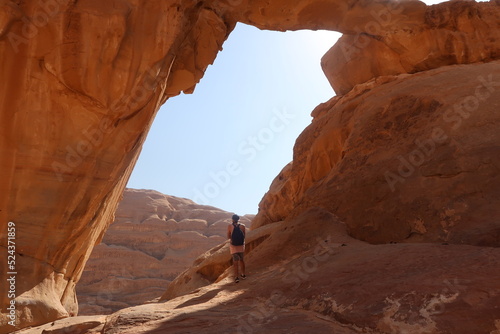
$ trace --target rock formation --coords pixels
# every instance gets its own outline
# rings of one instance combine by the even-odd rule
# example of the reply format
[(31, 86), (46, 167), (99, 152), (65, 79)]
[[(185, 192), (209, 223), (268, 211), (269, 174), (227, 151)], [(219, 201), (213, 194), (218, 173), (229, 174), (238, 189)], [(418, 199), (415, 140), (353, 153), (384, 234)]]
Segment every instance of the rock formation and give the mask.
[(497, 176), (499, 167), (497, 126), (500, 122), (498, 103), (500, 99), (500, 62), (495, 62), (450, 66), (411, 75), (388, 77), (357, 86), (353, 91), (319, 106), (314, 112), (314, 121), (299, 137), (295, 146), (293, 163), (284, 169), (260, 204), (260, 211), (254, 222), (255, 227), (299, 214), (309, 207), (322, 207), (337, 215), (347, 224), (349, 232), (353, 237), (375, 243), (400, 242), (440, 242), (500, 247), (500, 215), (499, 198), (500, 180)]
[[(3, 235), (9, 221), (16, 224), (16, 328), (33, 325), (77, 314), (75, 287), (94, 245), (99, 243), (107, 226), (111, 223), (119, 200), (155, 114), (159, 107), (168, 97), (193, 88), (207, 66), (212, 62), (233, 25), (225, 22), (216, 12), (190, 1), (147, 1), (124, 0), (96, 1), (92, 0), (16, 1), (2, 0), (0, 4), (0, 70), (6, 83), (0, 93), (2, 134), (0, 144), (1, 160), (0, 227)], [(2, 306), (0, 319), (1, 333), (9, 329), (6, 309)], [(8, 305), (6, 285), (2, 283), (0, 291), (0, 305)], [(2, 282), (6, 281), (6, 256), (1, 256)], [(1, 238), (2, 249), (7, 246), (7, 239)]]
[[(213, 330), (240, 330), (244, 334), (275, 327), (276, 331), (292, 328), (302, 332), (320, 325), (318, 320), (293, 320), (310, 315), (331, 323), (325, 332), (354, 333), (361, 331), (376, 333), (478, 333), (497, 334), (500, 329), (500, 285), (490, 278), (500, 275), (496, 266), (499, 253), (498, 196), (498, 136), (500, 89), (500, 61), (450, 66), (410, 75), (406, 74), (381, 78), (357, 86), (350, 92), (321, 105), (313, 113), (315, 119), (297, 140), (293, 162), (284, 168), (262, 201), (249, 238), (248, 266), (257, 277), (243, 293), (232, 296), (235, 309), (239, 302), (252, 304), (241, 312), (254, 315), (240, 318), (237, 326), (222, 325)], [(162, 299), (177, 303), (184, 298), (187, 305), (204, 304), (205, 316), (214, 318), (227, 304), (223, 291), (231, 290), (225, 249), (218, 246), (195, 261), (194, 265), (170, 284)], [(182, 325), (174, 318), (164, 329)], [(331, 250), (332, 257), (317, 255), (324, 249)], [(197, 294), (201, 287), (208, 298)], [(208, 280), (201, 272), (211, 272)], [(337, 214), (345, 223), (339, 224)]]
[(179, 291), (181, 296), (163, 302), (127, 308), (104, 318), (100, 316), (63, 319), (35, 329), (21, 331), (16, 334), (67, 333), (95, 333), (104, 334), (189, 333), (199, 331), (206, 333), (324, 333), (357, 334), (361, 333), (428, 334), (446, 333), (463, 334), (478, 333), (497, 334), (500, 329), (500, 288), (497, 281), (500, 258), (500, 249), (462, 245), (421, 244), (391, 244), (373, 245), (351, 238), (346, 232), (346, 226), (326, 210), (314, 208), (293, 219), (270, 224), (249, 233), (249, 244), (253, 249), (247, 254), (248, 278), (237, 284), (233, 283), (230, 271), (219, 267), (220, 257), (207, 254), (219, 254), (218, 246), (196, 261), (199, 265), (178, 278), (177, 289), (190, 279), (201, 280), (194, 272), (201, 269), (208, 270), (211, 262), (215, 276), (221, 274), (216, 283), (202, 287), (188, 293)]
[[(349, 232), (354, 237), (371, 242), (407, 241), (411, 242), (440, 241), (464, 244), (500, 246), (500, 212), (498, 206), (500, 181), (496, 176), (499, 166), (496, 124), (499, 124), (498, 103), (500, 96), (500, 65), (495, 59), (500, 59), (500, 9), (498, 2), (480, 3), (456, 1), (430, 7), (422, 14), (423, 24), (415, 26), (408, 24), (398, 29), (391, 26), (401, 9), (398, 5), (379, 12), (372, 12), (373, 21), (365, 23), (365, 28), (378, 27), (377, 34), (361, 33), (344, 35), (322, 60), (324, 70), (332, 85), (340, 95), (317, 107), (313, 112), (314, 121), (299, 137), (295, 146), (293, 162), (281, 172), (262, 201), (254, 227), (277, 221), (299, 214), (308, 207), (320, 206), (339, 216), (347, 224)], [(415, 73), (412, 77), (398, 74)], [(446, 65), (471, 64), (462, 66)]]
[[(77, 295), (79, 303), (79, 315), (108, 314), (126, 307), (142, 304), (162, 295), (170, 282), (179, 274), (188, 268), (199, 255), (226, 240), (226, 228), (231, 219), (231, 213), (213, 207), (199, 205), (187, 199), (164, 195), (156, 191), (144, 190), (126, 189), (115, 215), (115, 220), (110, 226), (100, 244), (95, 247), (87, 263), (77, 287)], [(252, 216), (242, 216), (240, 221), (249, 227)]]
[[(262, 201), (255, 227), (276, 226), (279, 232), (304, 220), (315, 226), (314, 216), (298, 219), (315, 208), (340, 217), (351, 237), (374, 243), (444, 241), (451, 244), (448, 252), (436, 245), (360, 245), (352, 251), (352, 261), (326, 261), (292, 292), (270, 305), (274, 310), (254, 321), (281, 329), (295, 318), (314, 323), (306, 328), (333, 328), (339, 333), (346, 323), (374, 332), (412, 332), (499, 333), (498, 286), (487, 280), (498, 276), (497, 248), (486, 248), (499, 245), (498, 172), (498, 65), (499, 1), (477, 3), (456, 1), (429, 7), (418, 1), (362, 0), (225, 0), (221, 1), (55, 0), (1, 0), (0, 5), (0, 70), (8, 82), (0, 91), (2, 135), (0, 142), (1, 160), (0, 229), (6, 231), (8, 222), (15, 223), (16, 328), (45, 323), (77, 313), (75, 287), (94, 245), (100, 242), (109, 224), (156, 111), (166, 99), (182, 91), (191, 93), (237, 21), (268, 29), (332, 29), (346, 34), (322, 60), (325, 72), (339, 96), (315, 109), (313, 122), (298, 139), (292, 164), (285, 168)], [(156, 327), (176, 325), (158, 317), (180, 320), (178, 326), (186, 326), (185, 306), (211, 317), (197, 318), (198, 323), (220, 332), (225, 313), (202, 313), (208, 299), (221, 300), (222, 310), (239, 305), (236, 296), (263, 303), (271, 288), (284, 286), (272, 279), (280, 265), (262, 263), (263, 259), (282, 260), (264, 240), (254, 251), (256, 263), (268, 268), (249, 290), (228, 295), (216, 285), (196, 293), (208, 293), (184, 302), (170, 301), (180, 310), (159, 312), (156, 304), (144, 322)], [(285, 252), (285, 271), (313, 255), (306, 251), (314, 238), (294, 233), (291, 253)], [(126, 333), (120, 327), (139, 321), (133, 308), (108, 318), (102, 333)], [(216, 282), (226, 265), (210, 267), (210, 254), (196, 264)], [(468, 281), (463, 290), (453, 290), (443, 282), (455, 278)], [(70, 328), (95, 328), (102, 325), (102, 317)], [(8, 312), (2, 306), (0, 334), (7, 332)], [(8, 305), (6, 285), (0, 285), (0, 305)], [(347, 296), (353, 280), (359, 283), (359, 293)], [(241, 313), (258, 309), (259, 305), (240, 307)], [(446, 306), (443, 313), (434, 313), (434, 305)], [(395, 275), (386, 277), (382, 268), (390, 268)], [(181, 282), (174, 283), (177, 291), (185, 293)], [(420, 275), (411, 275), (411, 262)], [(339, 273), (330, 286), (331, 272)], [(7, 238), (1, 238), (2, 249), (7, 247)], [(403, 260), (387, 263), (398, 255)], [(382, 276), (384, 287), (375, 283)], [(2, 256), (1, 268), (8, 268)]]
[(458, 1), (451, 3), (442, 3), (428, 8), (418, 14), (422, 23), (415, 24), (411, 22), (393, 27), (394, 22), (398, 21), (398, 15), (403, 9), (401, 1), (378, 11), (370, 11), (371, 21), (361, 23), (364, 31), (353, 34), (344, 34), (340, 39), (322, 59), (323, 69), (332, 86), (338, 94), (348, 93), (354, 86), (376, 77), (406, 73), (414, 73), (454, 64), (466, 64), (491, 61), (500, 58), (500, 45), (498, 41), (500, 37), (500, 22), (498, 18), (498, 6), (493, 3), (485, 3), (477, 4), (473, 1)]

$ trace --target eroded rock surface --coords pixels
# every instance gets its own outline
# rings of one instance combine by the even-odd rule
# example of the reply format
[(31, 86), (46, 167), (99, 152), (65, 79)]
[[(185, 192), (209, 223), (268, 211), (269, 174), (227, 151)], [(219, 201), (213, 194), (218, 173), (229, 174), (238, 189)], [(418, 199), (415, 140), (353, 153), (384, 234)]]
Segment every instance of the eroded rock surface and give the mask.
[[(123, 308), (141, 304), (161, 296), (171, 281), (182, 272), (191, 266), (192, 262), (201, 254), (226, 240), (227, 225), (231, 222), (232, 213), (208, 206), (199, 205), (190, 200), (166, 195), (149, 190), (126, 189), (117, 210), (114, 221), (110, 226), (101, 243), (94, 248), (77, 287), (77, 293), (79, 304), (79, 315), (109, 314)], [(242, 216), (240, 222), (249, 227), (252, 216)]]
[(294, 2), (257, 0), (253, 1), (235, 0), (239, 5), (235, 7), (234, 17), (239, 21), (265, 29), (277, 30), (322, 29), (338, 31), (344, 34), (336, 44), (322, 59), (322, 67), (332, 86), (338, 95), (346, 94), (356, 85), (380, 76), (419, 72), (454, 64), (466, 64), (491, 61), (500, 58), (500, 23), (498, 19), (500, 13), (499, 2), (450, 1), (428, 7), (420, 1), (355, 0), (351, 1), (325, 0), (321, 1), (299, 0)]
[[(213, 266), (218, 281), (164, 302), (128, 308), (110, 315), (105, 319), (80, 318), (66, 319), (41, 327), (19, 332), (23, 334), (41, 334), (43, 330), (54, 330), (46, 333), (61, 334), (68, 328), (78, 328), (79, 324), (93, 324), (94, 328), (83, 333), (121, 334), (162, 333), (188, 333), (201, 330), (205, 333), (331, 333), (349, 334), (362, 333), (420, 333), (424, 334), (451, 333), (462, 334), (479, 333), (496, 334), (500, 327), (500, 287), (497, 282), (500, 254), (499, 248), (458, 245), (424, 244), (395, 244), (373, 245), (352, 238), (346, 232), (346, 226), (329, 212), (317, 208), (308, 210), (296, 218), (265, 226), (252, 232), (254, 237), (260, 229), (267, 237), (247, 253), (248, 278), (237, 284), (233, 283), (231, 270)], [(179, 285), (186, 281), (187, 276), (179, 276)], [(208, 265), (208, 257), (204, 256), (195, 262), (204, 261)], [(199, 280), (200, 276), (192, 275), (193, 280)]]
[(466, 64), (491, 61), (500, 58), (500, 7), (497, 2), (451, 1), (425, 8), (425, 11), (418, 10), (418, 20), (402, 21), (401, 16), (404, 11), (404, 2), (396, 2), (377, 10), (370, 10), (371, 20), (360, 22), (361, 32), (344, 34), (334, 46), (325, 55), (322, 60), (322, 67), (334, 90), (340, 95), (348, 93), (355, 85), (363, 83), (380, 76), (414, 73), (454, 64)]
[[(75, 286), (94, 245), (99, 243), (106, 228), (111, 222), (119, 200), (156, 111), (167, 98), (183, 90), (190, 91), (201, 77), (206, 67), (212, 62), (233, 25), (226, 22), (212, 10), (199, 7), (192, 1), (65, 1), (1, 1), (0, 30), (0, 70), (5, 81), (0, 93), (0, 122), (3, 128), (0, 140), (1, 160), (0, 229), (5, 232), (7, 221), (16, 224), (16, 271), (19, 275), (16, 284), (16, 327), (33, 325), (78, 314)], [(6, 285), (2, 284), (0, 290), (0, 305), (8, 304)], [(8, 330), (6, 314), (3, 306), (0, 318), (1, 332)], [(5, 283), (6, 257), (2, 255), (2, 279)], [(2, 250), (8, 241), (2, 238)]]
[[(324, 68), (335, 90), (343, 95), (317, 108), (314, 122), (298, 140), (293, 163), (284, 170), (262, 202), (257, 227), (296, 217), (316, 205), (342, 218), (352, 236), (373, 242), (405, 240), (414, 242), (433, 241), (498, 246), (498, 143), (498, 86), (498, 37), (498, 0), (487, 3), (457, 2), (429, 7), (418, 1), (356, 0), (242, 0), (212, 1), (150, 0), (70, 1), (1, 0), (0, 4), (0, 70), (7, 83), (0, 91), (0, 123), (4, 129), (0, 138), (0, 230), (6, 231), (7, 221), (16, 223), (16, 270), (19, 274), (16, 287), (16, 328), (44, 323), (77, 314), (75, 287), (94, 246), (100, 242), (109, 224), (159, 105), (182, 91), (190, 93), (211, 63), (237, 21), (267, 29), (331, 29), (346, 34), (324, 59)], [(0, 333), (8, 332), (6, 310), (2, 308)], [(0, 303), (8, 305), (6, 285), (0, 285)], [(358, 51), (347, 62), (342, 44)], [(426, 153), (419, 145), (430, 139), (436, 144)], [(360, 49), (359, 38), (367, 36), (367, 45)], [(415, 167), (399, 167), (413, 158)], [(438, 67), (455, 64), (474, 64), (455, 67)], [(7, 246), (6, 238), (1, 238), (2, 249)], [(383, 29), (375, 32), (374, 21)], [(0, 265), (7, 269), (4, 256)], [(4, 269), (0, 280), (6, 281)]]
[(385, 78), (358, 86), (348, 94), (331, 100), (315, 109), (313, 123), (301, 134), (296, 143), (293, 163), (285, 168), (261, 202), (260, 211), (254, 222), (255, 227), (299, 214), (309, 207), (322, 207), (337, 215), (347, 224), (349, 233), (356, 238), (376, 243), (401, 242), (445, 242), (500, 247), (500, 209), (499, 148), (500, 104), (500, 62), (445, 67), (416, 74)]

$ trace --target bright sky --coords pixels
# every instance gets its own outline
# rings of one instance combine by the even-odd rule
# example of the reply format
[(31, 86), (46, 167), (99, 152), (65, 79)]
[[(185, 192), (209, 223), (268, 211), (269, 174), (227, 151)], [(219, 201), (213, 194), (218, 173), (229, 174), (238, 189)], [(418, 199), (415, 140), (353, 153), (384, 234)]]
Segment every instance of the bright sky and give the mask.
[[(276, 32), (262, 31), (250, 26), (239, 24), (225, 43), (214, 64), (208, 68), (203, 78), (192, 95), (180, 95), (169, 100), (161, 108), (149, 134), (138, 162), (127, 186), (132, 188), (157, 190), (165, 194), (193, 199), (197, 203), (210, 205), (239, 214), (257, 213), (259, 202), (280, 170), (292, 160), (292, 150), (296, 138), (311, 121), (310, 113), (319, 104), (333, 97), (334, 92), (320, 68), (320, 59), (339, 37), (338, 33), (323, 31)], [(429, 4), (442, 1), (424, 1)]]

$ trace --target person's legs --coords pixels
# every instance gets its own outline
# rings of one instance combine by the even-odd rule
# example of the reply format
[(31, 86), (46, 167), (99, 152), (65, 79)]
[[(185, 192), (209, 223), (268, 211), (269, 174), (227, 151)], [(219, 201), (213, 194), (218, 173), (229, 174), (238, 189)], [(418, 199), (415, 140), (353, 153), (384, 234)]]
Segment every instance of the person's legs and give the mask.
[(234, 273), (235, 278), (237, 278), (239, 275), (239, 263), (242, 261), (236, 260), (233, 259), (233, 263)]
[(239, 267), (241, 274), (242, 278), (246, 278), (245, 272), (246, 274), (245, 268), (244, 257), (244, 253), (242, 252), (237, 254), (239, 258), (239, 262), (238, 260), (240, 267)]
[(246, 275), (245, 272), (246, 274), (245, 267), (245, 263), (243, 259), (240, 261), (239, 261), (241, 265), (241, 272), (243, 277), (247, 276)]
[(238, 280), (239, 274), (239, 267), (240, 257), (238, 253), (233, 253), (235, 254), (232, 254), (233, 261), (233, 265), (234, 273), (235, 280)]

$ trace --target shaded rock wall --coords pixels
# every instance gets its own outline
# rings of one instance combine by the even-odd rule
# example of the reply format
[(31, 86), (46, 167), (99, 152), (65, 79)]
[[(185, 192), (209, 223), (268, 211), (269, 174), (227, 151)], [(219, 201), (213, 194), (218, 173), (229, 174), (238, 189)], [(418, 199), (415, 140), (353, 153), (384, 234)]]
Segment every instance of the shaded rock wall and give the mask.
[[(123, 308), (144, 303), (162, 295), (169, 284), (176, 276), (188, 268), (199, 255), (226, 240), (227, 225), (231, 222), (232, 213), (208, 206), (198, 205), (190, 200), (161, 194), (157, 191), (126, 189), (117, 210), (114, 221), (107, 231), (101, 243), (94, 248), (77, 287), (80, 315), (108, 314)], [(241, 222), (249, 227), (252, 216), (241, 216)]]
[[(0, 71), (5, 81), (0, 93), (0, 122), (3, 128), (0, 138), (0, 188), (0, 229), (6, 231), (9, 220), (16, 225), (16, 315), (17, 326), (34, 325), (77, 313), (75, 286), (94, 245), (99, 243), (107, 226), (111, 223), (116, 207), (158, 107), (169, 97), (183, 90), (191, 91), (215, 56), (234, 24), (226, 23), (211, 10), (197, 7), (192, 1), (69, 1), (2, 1), (0, 20)], [(2, 284), (0, 290), (0, 305), (8, 304), (6, 285)], [(6, 313), (2, 306), (1, 332), (8, 330)], [(5, 282), (6, 257), (2, 255), (0, 264), (3, 268), (1, 279)], [(5, 250), (7, 240), (2, 237), (1, 246)]]

